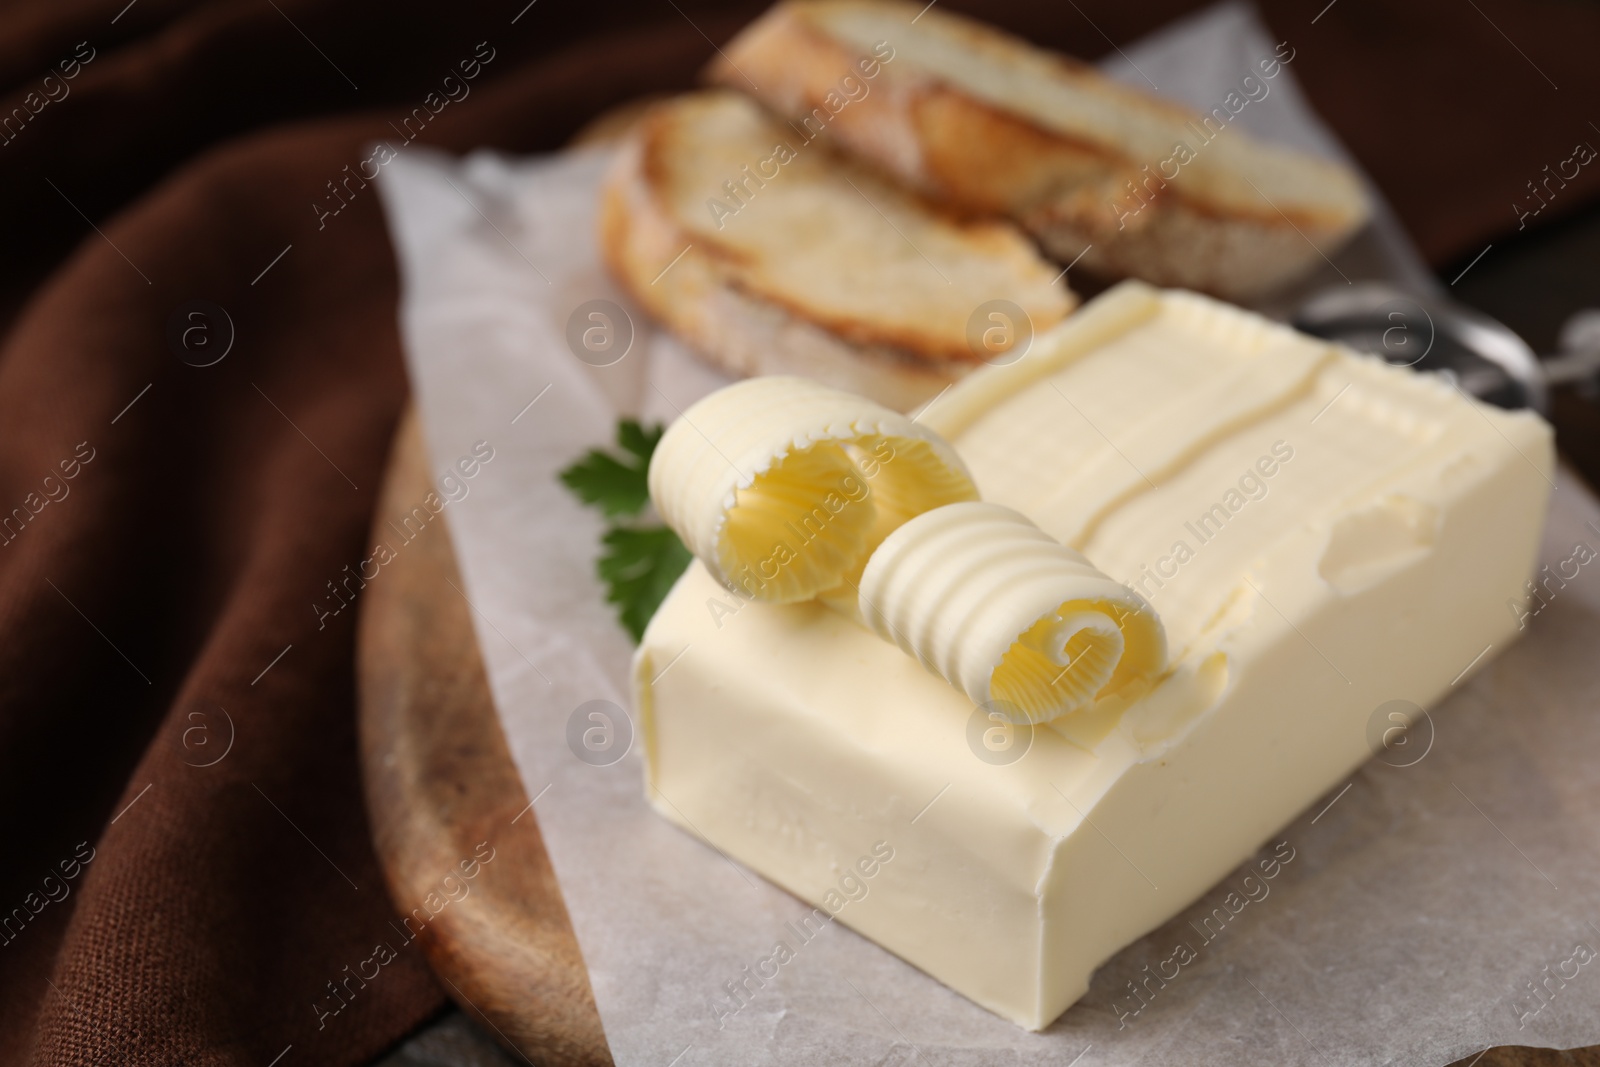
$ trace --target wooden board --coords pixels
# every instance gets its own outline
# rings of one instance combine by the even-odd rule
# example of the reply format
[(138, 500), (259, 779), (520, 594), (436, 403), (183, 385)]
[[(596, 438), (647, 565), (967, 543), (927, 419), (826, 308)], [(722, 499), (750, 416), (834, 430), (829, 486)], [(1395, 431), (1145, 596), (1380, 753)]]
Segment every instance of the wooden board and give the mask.
[[(365, 793), (377, 851), (397, 913), (404, 915), (440, 890), (440, 881), (486, 842), (494, 858), (480, 866), (465, 898), (451, 901), (423, 928), (419, 941), (447, 993), (509, 1049), (531, 1063), (553, 1067), (590, 1067), (613, 1064), (582, 960), (538, 826), (498, 724), (445, 522), (432, 521), (386, 565), (384, 579), (368, 587), (358, 635), (359, 719)], [(385, 523), (398, 522), (434, 488), (417, 419), (408, 409), (397, 432), (375, 523), (376, 539), (394, 541)]]
[[(531, 808), (500, 731), (446, 529), (437, 521), (385, 567), (385, 580), (369, 588), (359, 636), (360, 718), (366, 792), (379, 857), (396, 907), (404, 912), (437, 888), (440, 876), (486, 840), (497, 850), (468, 897), (444, 909), (421, 940), (429, 961), (452, 997), (512, 1051), (531, 1063), (555, 1067), (612, 1063), (574, 935)], [(405, 514), (433, 487), (416, 418), (408, 412), (397, 434), (375, 527)], [(1452, 1067), (1600, 1067), (1600, 1048), (1568, 1052), (1525, 1048), (1496, 1048)]]

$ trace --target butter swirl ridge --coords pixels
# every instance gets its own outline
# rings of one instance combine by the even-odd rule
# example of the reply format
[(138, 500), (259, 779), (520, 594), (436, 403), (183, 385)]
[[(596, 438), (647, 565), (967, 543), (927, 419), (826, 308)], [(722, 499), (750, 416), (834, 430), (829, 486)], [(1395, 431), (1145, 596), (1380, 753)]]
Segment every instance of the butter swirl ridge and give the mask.
[(994, 504), (967, 502), (939, 507), (903, 524), (878, 547), (864, 570), (860, 586), (860, 614), (866, 625), (983, 705), (999, 706), (1029, 722), (1045, 722), (1084, 710), (1097, 701), (1153, 680), (1165, 668), (1165, 636), (1159, 619), (1144, 598), (1096, 569), (1082, 554), (1054, 540), (1017, 511)]

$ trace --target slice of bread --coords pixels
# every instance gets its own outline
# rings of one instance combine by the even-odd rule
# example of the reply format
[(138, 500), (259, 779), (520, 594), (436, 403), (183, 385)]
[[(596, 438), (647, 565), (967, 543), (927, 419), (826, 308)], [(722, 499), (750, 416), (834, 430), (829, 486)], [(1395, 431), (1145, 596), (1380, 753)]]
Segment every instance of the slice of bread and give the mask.
[(648, 111), (627, 137), (603, 187), (600, 222), (602, 253), (610, 269), (639, 302), (715, 364), (734, 374), (800, 374), (862, 393), (903, 411), (931, 397), (970, 368), (1004, 357), (1028, 325), (979, 314), (987, 347), (968, 343), (974, 316), (988, 301), (1010, 301), (1039, 332), (1060, 321), (1075, 303), (1055, 267), (1039, 254), (1027, 237), (1006, 221), (965, 221), (944, 213), (803, 135), (740, 94), (716, 90), (673, 98)]
[(1008, 215), (1030, 230), (1052, 254), (1108, 276), (1134, 276), (1162, 285), (1199, 289), (1243, 300), (1293, 280), (1333, 251), (1368, 218), (1368, 203), (1356, 175), (1336, 163), (1254, 140), (1229, 122), (1250, 100), (1263, 98), (1284, 57), (1264, 57), (1245, 84), (1205, 116), (1111, 81), (1091, 68), (940, 9), (886, 0), (787, 0), (742, 32), (709, 68), (712, 80), (753, 94), (815, 135), (825, 134), (918, 189), (962, 208)]

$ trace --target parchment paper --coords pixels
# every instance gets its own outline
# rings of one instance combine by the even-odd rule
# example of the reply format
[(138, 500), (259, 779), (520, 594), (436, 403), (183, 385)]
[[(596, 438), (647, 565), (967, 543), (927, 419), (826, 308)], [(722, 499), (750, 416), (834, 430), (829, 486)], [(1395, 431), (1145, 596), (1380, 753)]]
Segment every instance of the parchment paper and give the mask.
[[(832, 924), (720, 1031), (710, 1006), (808, 907), (658, 818), (643, 803), (638, 746), (608, 767), (583, 762), (568, 745), (568, 723), (581, 703), (599, 699), (627, 707), (629, 646), (592, 576), (601, 524), (553, 479), (585, 447), (607, 443), (619, 412), (663, 421), (721, 382), (634, 309), (634, 344), (620, 363), (596, 368), (576, 359), (565, 338), (569, 313), (592, 298), (627, 303), (596, 263), (594, 188), (607, 158), (596, 151), (519, 162), (479, 154), (459, 163), (412, 149), (387, 166), (382, 186), (404, 273), (403, 325), (412, 376), (436, 467), (441, 472), (484, 440), (495, 452), (448, 514), (497, 706), (565, 895), (616, 1061), (625, 1067), (712, 1064), (1189, 1064), (1198, 1063), (1443, 1064), (1496, 1044), (1574, 1046), (1600, 1042), (1600, 907), (1600, 769), (1600, 670), (1600, 560), (1581, 566), (1509, 651), (1498, 650), (1398, 749), (1338, 785), (1273, 839), (1294, 851), (1265, 898), (1250, 904), (1208, 942), (1199, 921), (1221, 903), (1238, 874), (1100, 970), (1088, 995), (1043, 1035), (1030, 1034), (983, 1010), (838, 924)], [(1110, 56), (1107, 71), (1210, 109), (1274, 48), (1247, 7), (1223, 6)], [(1292, 63), (1237, 120), (1260, 133), (1331, 155), (1340, 151), (1294, 91)], [(1403, 234), (1381, 213), (1378, 225), (1321, 278), (1385, 276), (1430, 284)], [(1600, 549), (1600, 511), (1574, 478), (1561, 477), (1543, 553), (1552, 564), (1571, 559), (1577, 542)], [(1170, 957), (1182, 941), (1197, 957), (1133, 1016), (1127, 982)], [(1318, 47), (1309, 26), (1296, 52)]]

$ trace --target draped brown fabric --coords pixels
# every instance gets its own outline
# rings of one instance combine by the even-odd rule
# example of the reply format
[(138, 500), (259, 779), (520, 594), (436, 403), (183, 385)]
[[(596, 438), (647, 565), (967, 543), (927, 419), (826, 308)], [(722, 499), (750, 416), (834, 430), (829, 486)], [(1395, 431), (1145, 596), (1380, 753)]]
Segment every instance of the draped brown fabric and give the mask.
[[(372, 140), (523, 152), (553, 149), (602, 109), (644, 94), (686, 87), (709, 54), (760, 5), (659, 0), (415, 3), (242, 0), (0, 2), (0, 292), (0, 807), (6, 826), (0, 876), (0, 1064), (269, 1064), (346, 1064), (367, 1061), (444, 1003), (416, 947), (405, 947), (368, 982), (347, 981), (380, 941), (399, 942), (363, 812), (354, 730), (353, 610), (321, 618), (313, 606), (360, 556), (392, 431), (407, 394), (396, 323), (397, 278), (374, 186), (360, 177)], [(1294, 70), (1316, 105), (1379, 181), (1430, 258), (1443, 263), (1518, 227), (1510, 205), (1583, 140), (1600, 145), (1580, 108), (1600, 96), (1600, 75), (1587, 52), (1600, 37), (1600, 10), (1588, 4), (1420, 1), (1406, 7), (1340, 0), (1313, 23), (1316, 5), (1269, 5), (1266, 18), (1297, 49)], [(1034, 4), (963, 5), (1052, 46), (1093, 58), (1191, 8), (1190, 2)], [(1577, 209), (1600, 192), (1600, 165), (1547, 191), (1539, 226)]]

